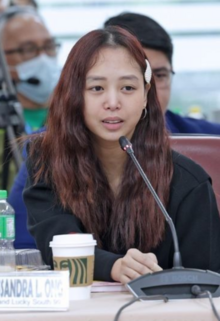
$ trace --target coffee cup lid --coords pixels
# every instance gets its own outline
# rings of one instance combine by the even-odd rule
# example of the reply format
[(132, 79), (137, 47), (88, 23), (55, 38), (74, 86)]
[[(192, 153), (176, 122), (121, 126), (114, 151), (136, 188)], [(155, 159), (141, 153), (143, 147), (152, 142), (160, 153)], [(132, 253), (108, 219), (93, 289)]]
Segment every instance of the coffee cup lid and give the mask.
[(53, 239), (51, 243), (50, 241), (50, 246), (53, 245), (61, 245), (59, 246), (68, 245), (66, 246), (75, 245), (87, 245), (91, 244), (92, 245), (96, 245), (96, 241), (94, 239), (92, 234), (81, 233), (77, 233), (75, 234), (71, 234), (57, 235), (53, 236)]
[(83, 247), (83, 248), (87, 247), (91, 247), (91, 246), (93, 247), (97, 245), (96, 241), (94, 239), (92, 242), (88, 243), (81, 243), (75, 244), (77, 243), (67, 244), (65, 243), (61, 244), (55, 243), (51, 241), (49, 246), (53, 248), (79, 248)]

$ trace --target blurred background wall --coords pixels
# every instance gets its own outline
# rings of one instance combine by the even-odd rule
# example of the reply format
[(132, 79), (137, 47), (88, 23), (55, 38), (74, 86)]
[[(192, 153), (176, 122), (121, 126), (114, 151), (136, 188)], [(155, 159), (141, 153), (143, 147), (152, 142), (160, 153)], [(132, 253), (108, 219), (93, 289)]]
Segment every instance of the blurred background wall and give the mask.
[(40, 12), (49, 28), (62, 44), (59, 56), (59, 63), (63, 65), (71, 48), (78, 39), (90, 30), (102, 27), (105, 20), (114, 15), (127, 11), (135, 12), (145, 14), (153, 18), (161, 24), (170, 34), (172, 38), (174, 46), (174, 53), (173, 66), (176, 73), (173, 79), (173, 84), (172, 97), (169, 108), (174, 111), (183, 115), (187, 115), (194, 110), (199, 110), (209, 120), (220, 122), (220, 1), (182, 1), (172, 0), (168, 1), (162, 0), (133, 0), (99, 0), (95, 1), (89, 0), (37, 0)]

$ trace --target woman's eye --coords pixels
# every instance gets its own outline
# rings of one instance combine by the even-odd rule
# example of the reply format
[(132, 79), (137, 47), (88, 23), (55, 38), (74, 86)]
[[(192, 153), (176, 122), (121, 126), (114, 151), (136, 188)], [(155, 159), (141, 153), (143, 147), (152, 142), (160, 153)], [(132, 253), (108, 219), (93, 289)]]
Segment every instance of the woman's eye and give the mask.
[(91, 90), (96, 92), (104, 90), (103, 89), (103, 87), (99, 86), (95, 86), (91, 88)]
[(154, 73), (154, 76), (159, 79), (163, 78), (167, 78), (167, 73)]
[(126, 91), (130, 91), (134, 90), (134, 87), (130, 86), (124, 86), (122, 89)]

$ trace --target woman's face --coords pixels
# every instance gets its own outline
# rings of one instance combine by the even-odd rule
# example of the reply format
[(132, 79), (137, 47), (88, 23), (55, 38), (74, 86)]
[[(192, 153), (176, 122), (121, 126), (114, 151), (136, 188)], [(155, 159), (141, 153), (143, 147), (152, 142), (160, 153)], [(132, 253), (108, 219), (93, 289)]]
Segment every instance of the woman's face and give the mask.
[(96, 62), (86, 75), (86, 82), (84, 96), (85, 103), (84, 108), (84, 114), (85, 124), (92, 134), (96, 142), (107, 141), (111, 142), (116, 141), (122, 136), (126, 136), (129, 140), (131, 138), (136, 126), (142, 115), (143, 110), (146, 106), (147, 100), (147, 91), (145, 87), (142, 73), (140, 67), (126, 49), (122, 47), (104, 48), (99, 52)]

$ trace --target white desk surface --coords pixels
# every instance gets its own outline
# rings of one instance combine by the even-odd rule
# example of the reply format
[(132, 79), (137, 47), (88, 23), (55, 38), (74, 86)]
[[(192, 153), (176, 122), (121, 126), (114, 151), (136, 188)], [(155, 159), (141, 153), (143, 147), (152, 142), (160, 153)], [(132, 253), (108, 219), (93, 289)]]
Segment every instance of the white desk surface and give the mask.
[[(93, 293), (91, 300), (77, 301), (71, 301), (69, 310), (65, 312), (0, 312), (0, 321), (16, 320), (23, 321), (34, 321), (38, 320), (47, 321), (60, 321), (64, 320), (79, 321), (113, 321), (116, 314), (120, 307), (130, 301), (134, 297), (128, 293), (112, 293)], [(119, 321), (169, 321), (217, 321), (211, 309), (210, 301), (206, 298), (198, 299), (173, 300), (166, 303), (162, 301), (152, 301), (136, 302), (123, 310), (119, 318)], [(214, 301), (216, 308), (220, 314), (220, 298), (215, 298)]]

